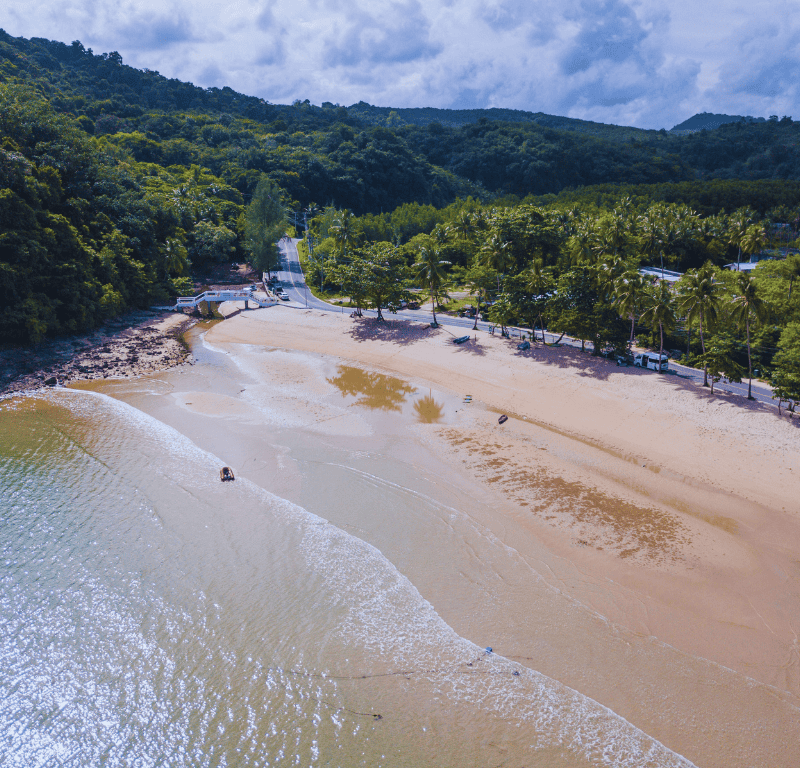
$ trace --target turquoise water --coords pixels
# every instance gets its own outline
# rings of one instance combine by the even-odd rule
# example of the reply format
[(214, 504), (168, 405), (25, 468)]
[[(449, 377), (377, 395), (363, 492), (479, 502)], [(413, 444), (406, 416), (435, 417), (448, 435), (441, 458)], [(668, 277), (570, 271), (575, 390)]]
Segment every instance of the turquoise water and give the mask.
[[(6, 401), (0, 413), (0, 492), (2, 499), (0, 610), (0, 751), (3, 766), (484, 766), (674, 766), (690, 764), (606, 708), (532, 669), (483, 650), (451, 629), (410, 582), (378, 549), (352, 534), (240, 477), (236, 483), (218, 483), (220, 460), (169, 427), (127, 405), (101, 395), (67, 391)], [(390, 493), (375, 479), (371, 493)]]

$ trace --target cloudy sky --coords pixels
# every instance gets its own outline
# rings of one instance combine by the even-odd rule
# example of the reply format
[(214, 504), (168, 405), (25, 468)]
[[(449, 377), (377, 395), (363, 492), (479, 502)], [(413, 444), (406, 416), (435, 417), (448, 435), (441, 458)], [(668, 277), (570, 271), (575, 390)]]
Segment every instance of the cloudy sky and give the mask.
[(307, 99), (316, 104), (326, 101), (348, 105), (362, 100), (385, 107), (433, 106), (447, 108), (505, 107), (650, 128), (668, 128), (700, 111), (800, 118), (800, 17), (798, 0), (420, 0), (244, 0), (229, 4), (196, 0), (2, 0), (0, 26), (13, 36), (42, 37), (68, 42), (77, 39), (96, 53), (118, 50), (126, 63), (205, 86), (225, 86), (278, 103)]

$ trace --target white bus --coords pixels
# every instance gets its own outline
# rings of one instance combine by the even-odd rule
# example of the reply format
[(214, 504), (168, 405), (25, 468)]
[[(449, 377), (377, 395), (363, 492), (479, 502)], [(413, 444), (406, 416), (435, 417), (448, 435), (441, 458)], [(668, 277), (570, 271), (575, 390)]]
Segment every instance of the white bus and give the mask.
[(657, 371), (664, 371), (668, 370), (668, 356), (665, 354), (660, 355), (653, 352), (648, 352), (644, 353), (639, 353), (634, 356), (634, 366), (646, 368)]

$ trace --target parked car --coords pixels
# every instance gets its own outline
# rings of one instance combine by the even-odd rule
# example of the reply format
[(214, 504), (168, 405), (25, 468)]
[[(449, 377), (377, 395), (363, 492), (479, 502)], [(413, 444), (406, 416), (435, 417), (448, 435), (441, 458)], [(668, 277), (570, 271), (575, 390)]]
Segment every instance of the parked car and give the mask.
[(616, 362), (617, 366), (623, 367), (627, 367), (633, 365), (634, 361), (633, 355), (627, 353), (623, 354), (618, 354), (616, 357)]
[(668, 370), (668, 356), (665, 354), (661, 354), (650, 352), (645, 353), (639, 353), (634, 356), (634, 366), (646, 368), (651, 370), (662, 371)]

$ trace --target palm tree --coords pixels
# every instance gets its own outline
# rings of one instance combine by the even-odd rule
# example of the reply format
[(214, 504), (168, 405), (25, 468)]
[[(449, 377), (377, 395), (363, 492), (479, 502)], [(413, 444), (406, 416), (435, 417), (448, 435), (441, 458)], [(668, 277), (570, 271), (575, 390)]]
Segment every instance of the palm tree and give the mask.
[(629, 270), (620, 275), (616, 283), (614, 304), (621, 316), (630, 318), (631, 324), (630, 343), (634, 341), (635, 322), (636, 316), (641, 308), (647, 292), (647, 283), (637, 270)]
[(733, 315), (739, 322), (744, 321), (746, 329), (748, 357), (748, 399), (754, 399), (751, 392), (752, 382), (752, 366), (750, 328), (751, 320), (758, 321), (763, 320), (766, 315), (766, 306), (758, 295), (755, 281), (750, 273), (741, 273), (737, 274), (737, 289), (739, 294), (732, 299)]
[(567, 241), (566, 250), (569, 266), (585, 263), (593, 263), (595, 255), (594, 245), (596, 236), (591, 224), (583, 222), (575, 227), (574, 232)]
[(488, 302), (488, 292), (489, 286), (493, 284), (496, 276), (495, 272), (489, 268), (479, 263), (473, 265), (466, 275), (466, 283), (470, 290), (471, 294), (476, 297), (475, 320), (472, 330), (477, 330), (477, 326), (480, 314), (481, 298)]
[(419, 251), (417, 260), (413, 266), (414, 274), (424, 282), (433, 305), (433, 323), (437, 325), (436, 314), (436, 306), (439, 298), (447, 296), (443, 288), (446, 276), (442, 267), (450, 264), (450, 262), (441, 260), (438, 249), (423, 246)]
[[(702, 353), (706, 354), (704, 331), (715, 323), (718, 315), (719, 299), (712, 266), (709, 261), (704, 266), (697, 270), (687, 272), (679, 282), (680, 299), (679, 310), (683, 313), (690, 324), (698, 320)], [(704, 364), (704, 379), (703, 386), (708, 386), (708, 378), (707, 365)]]
[(762, 250), (767, 241), (767, 236), (763, 227), (752, 223), (746, 230), (740, 244), (740, 248), (741, 252), (752, 257), (752, 255)]
[[(520, 274), (523, 278), (525, 288), (538, 303), (547, 292), (550, 287), (550, 281), (547, 276), (543, 271), (543, 260), (540, 258), (534, 258), (527, 269)], [(542, 342), (545, 343), (545, 336), (541, 311), (538, 315), (540, 327), (542, 334)], [(535, 330), (532, 326), (531, 331), (531, 336), (534, 342), (536, 341), (535, 334)]]
[(513, 256), (509, 242), (505, 242), (498, 234), (493, 234), (481, 249), (481, 259), (484, 264), (502, 274), (505, 273), (508, 268), (512, 266)]
[(348, 245), (352, 244), (354, 239), (354, 231), (351, 212), (345, 209), (338, 217), (334, 225), (329, 228), (333, 236), (334, 240), (341, 254), (346, 257), (348, 250)]
[(800, 276), (800, 254), (789, 254), (781, 266), (781, 270), (784, 278), (789, 280), (789, 288), (787, 300), (787, 305), (790, 304), (793, 286), (793, 282)]
[[(640, 318), (643, 323), (650, 324), (654, 330), (657, 325), (660, 335), (660, 356), (663, 355), (663, 341), (665, 328), (669, 330), (674, 327), (676, 320), (673, 308), (673, 298), (670, 286), (666, 281), (661, 281), (653, 290), (647, 298), (649, 299), (648, 306)], [(661, 364), (659, 359), (659, 371), (661, 371)]]
[(596, 257), (600, 258), (605, 257), (618, 258), (626, 249), (630, 240), (630, 234), (626, 219), (616, 211), (601, 218), (597, 227), (591, 248)]
[(659, 203), (650, 207), (643, 215), (638, 218), (637, 223), (640, 250), (649, 257), (651, 264), (655, 259), (655, 255), (662, 252), (663, 234), (663, 220), (666, 214), (666, 208)]
[(448, 229), (461, 236), (462, 240), (466, 243), (467, 240), (471, 238), (476, 229), (476, 228), (472, 215), (463, 209), (462, 211), (454, 223), (449, 226)]
[(437, 224), (432, 231), (430, 235), (431, 239), (437, 247), (445, 246), (448, 242), (448, 232), (446, 228), (444, 228)]
[(737, 261), (737, 272), (741, 261), (742, 249), (742, 243), (746, 236), (748, 225), (753, 214), (747, 209), (742, 209), (732, 214), (728, 221), (728, 243), (738, 248)]

